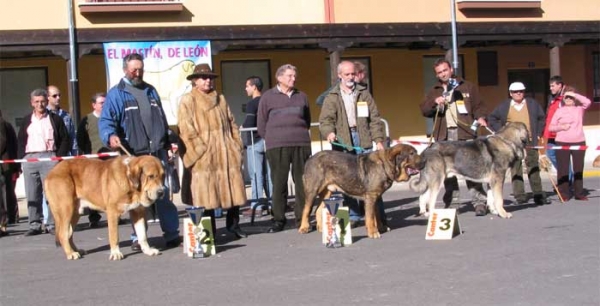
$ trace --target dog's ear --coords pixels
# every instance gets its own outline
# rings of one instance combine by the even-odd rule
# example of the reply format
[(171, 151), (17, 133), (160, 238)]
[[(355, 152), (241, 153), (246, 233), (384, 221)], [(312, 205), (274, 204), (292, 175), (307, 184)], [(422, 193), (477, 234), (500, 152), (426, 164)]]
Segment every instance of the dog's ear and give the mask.
[(142, 170), (140, 166), (137, 158), (129, 157), (124, 160), (124, 162), (127, 167), (127, 177), (131, 184), (134, 189), (138, 190), (140, 186), (141, 182), (141, 178)]

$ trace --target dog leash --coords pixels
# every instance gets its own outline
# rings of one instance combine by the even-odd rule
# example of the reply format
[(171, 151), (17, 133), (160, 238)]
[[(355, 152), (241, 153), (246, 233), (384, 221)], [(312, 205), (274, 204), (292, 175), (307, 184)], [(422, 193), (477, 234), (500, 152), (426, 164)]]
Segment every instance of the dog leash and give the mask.
[(122, 150), (130, 157), (132, 156), (124, 146), (120, 143), (119, 142), (119, 146), (121, 150)]
[(365, 151), (365, 149), (359, 146), (352, 146), (344, 144), (343, 141), (339, 140), (338, 141), (334, 141), (330, 143), (333, 145), (335, 145), (343, 148), (347, 150), (353, 149), (354, 150), (358, 153), (360, 154), (360, 153)]

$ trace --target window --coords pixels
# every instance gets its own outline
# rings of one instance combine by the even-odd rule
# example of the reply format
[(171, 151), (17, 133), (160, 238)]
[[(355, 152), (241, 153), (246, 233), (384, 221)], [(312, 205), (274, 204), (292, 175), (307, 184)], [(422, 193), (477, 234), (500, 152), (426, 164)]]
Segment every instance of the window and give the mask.
[(23, 116), (31, 112), (31, 106), (29, 102), (29, 95), (35, 88), (46, 88), (48, 84), (47, 67), (29, 67), (27, 68), (4, 68), (0, 69), (0, 108), (2, 111), (2, 116), (17, 129)]
[(247, 96), (245, 89), (245, 83), (247, 78), (251, 76), (257, 76), (261, 78), (263, 82), (263, 92), (271, 88), (270, 69), (270, 60), (248, 60), (246, 61), (221, 61), (221, 80), (223, 93), (235, 118), (235, 120), (238, 126), (242, 124), (245, 118), (245, 105), (251, 98)]
[(80, 0), (78, 5), (82, 14), (132, 12), (179, 12), (183, 11), (183, 0)]

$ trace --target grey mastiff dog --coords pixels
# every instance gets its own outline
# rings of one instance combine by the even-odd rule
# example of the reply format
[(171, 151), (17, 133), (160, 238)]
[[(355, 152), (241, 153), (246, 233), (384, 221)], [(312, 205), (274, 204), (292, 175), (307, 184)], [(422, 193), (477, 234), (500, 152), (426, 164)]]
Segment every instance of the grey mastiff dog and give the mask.
[(530, 137), (525, 124), (518, 122), (510, 122), (494, 135), (484, 138), (479, 138), (472, 141), (452, 141), (435, 143), (422, 153), (422, 168), (419, 179), (411, 180), (410, 185), (412, 190), (421, 194), (419, 199), (420, 213), (427, 215), (427, 211), (431, 212), (435, 207), (436, 199), (446, 177), (459, 176), (477, 182), (488, 183), (490, 187), (487, 192), (487, 205), (490, 213), (498, 215), (503, 218), (510, 218), (512, 215), (504, 210), (502, 193), (506, 172), (514, 163), (524, 157), (524, 147)]

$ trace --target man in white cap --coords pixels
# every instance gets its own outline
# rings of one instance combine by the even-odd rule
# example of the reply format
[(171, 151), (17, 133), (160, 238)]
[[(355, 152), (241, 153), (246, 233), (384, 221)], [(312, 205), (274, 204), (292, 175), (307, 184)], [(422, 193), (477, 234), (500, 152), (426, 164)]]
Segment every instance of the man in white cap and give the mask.
[[(523, 83), (519, 82), (514, 82), (509, 87), (510, 98), (499, 104), (489, 117), (489, 123), (493, 130), (498, 130), (508, 122), (521, 122), (525, 124), (529, 132), (530, 139), (527, 146), (536, 146), (538, 143), (538, 138), (543, 134), (545, 123), (545, 114), (542, 108), (538, 102), (531, 98), (525, 98), (525, 87)], [(542, 189), (539, 164), (538, 160), (539, 156), (538, 151), (534, 149), (526, 149), (526, 156), (525, 161), (528, 172), (529, 183), (534, 196), (534, 201), (536, 205), (550, 204), (551, 202), (546, 198), (546, 194)], [(518, 204), (524, 204), (528, 202), (528, 198), (524, 188), (523, 173), (523, 167), (521, 161), (515, 163), (511, 169), (513, 195)]]

